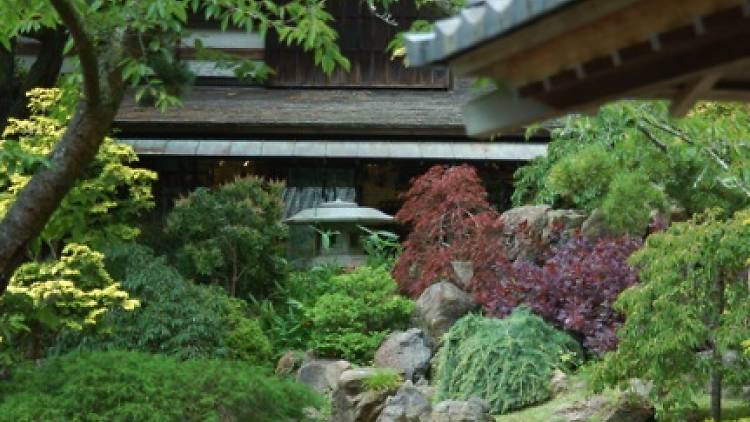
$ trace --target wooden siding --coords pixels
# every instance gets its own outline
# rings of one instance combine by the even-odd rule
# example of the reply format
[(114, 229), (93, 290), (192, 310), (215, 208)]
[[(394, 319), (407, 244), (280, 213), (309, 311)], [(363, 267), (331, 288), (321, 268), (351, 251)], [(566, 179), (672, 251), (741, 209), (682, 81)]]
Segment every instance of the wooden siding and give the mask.
[(399, 26), (389, 25), (372, 14), (367, 8), (366, 2), (347, 0), (329, 1), (329, 9), (336, 19), (335, 27), (340, 37), (340, 46), (343, 53), (351, 62), (350, 72), (337, 71), (329, 78), (314, 64), (311, 54), (303, 52), (300, 48), (290, 48), (280, 44), (275, 34), (268, 34), (265, 55), (268, 64), (272, 66), (277, 73), (269, 82), (270, 86), (285, 87), (341, 87), (364, 88), (419, 88), (446, 89), (450, 87), (450, 79), (448, 71), (444, 68), (406, 69), (401, 60), (391, 60), (390, 54), (386, 51), (386, 47), (396, 34), (407, 29), (416, 18), (434, 20), (435, 16), (415, 9), (411, 2), (396, 4), (391, 12)]

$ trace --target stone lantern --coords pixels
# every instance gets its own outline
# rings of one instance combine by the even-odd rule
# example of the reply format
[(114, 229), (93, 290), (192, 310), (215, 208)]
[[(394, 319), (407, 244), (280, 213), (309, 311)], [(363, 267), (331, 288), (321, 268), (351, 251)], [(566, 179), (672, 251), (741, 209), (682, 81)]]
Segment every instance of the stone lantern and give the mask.
[[(307, 261), (306, 266), (311, 267), (322, 265), (333, 265), (345, 267), (354, 267), (364, 264), (367, 258), (361, 244), (360, 239), (364, 233), (359, 226), (371, 227), (394, 223), (393, 217), (376, 209), (368, 207), (362, 207), (353, 202), (337, 200), (323, 203), (316, 207), (304, 209), (284, 221), (290, 225), (306, 225), (313, 226), (316, 230), (315, 241), (313, 256)], [(324, 242), (323, 236), (328, 236), (328, 242)]]

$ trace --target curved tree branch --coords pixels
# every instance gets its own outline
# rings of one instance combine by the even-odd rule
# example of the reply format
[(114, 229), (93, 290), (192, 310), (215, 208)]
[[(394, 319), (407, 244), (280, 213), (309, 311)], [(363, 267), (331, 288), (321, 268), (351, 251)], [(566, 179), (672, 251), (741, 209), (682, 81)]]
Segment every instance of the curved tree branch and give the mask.
[(85, 30), (83, 21), (80, 14), (69, 0), (50, 0), (50, 2), (57, 12), (63, 23), (67, 28), (73, 38), (81, 66), (83, 78), (83, 88), (86, 99), (90, 106), (94, 107), (98, 106), (101, 101), (101, 90), (99, 78), (99, 69), (95, 47), (92, 41)]

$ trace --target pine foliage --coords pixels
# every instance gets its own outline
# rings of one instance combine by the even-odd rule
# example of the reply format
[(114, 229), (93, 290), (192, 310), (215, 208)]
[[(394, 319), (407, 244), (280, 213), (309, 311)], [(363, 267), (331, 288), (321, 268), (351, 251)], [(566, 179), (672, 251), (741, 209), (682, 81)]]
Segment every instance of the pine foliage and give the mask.
[(524, 307), (519, 307), (509, 316), (503, 319), (488, 318), (470, 314), (459, 320), (444, 337), (443, 344), (437, 356), (437, 378), (436, 391), (438, 400), (453, 399), (466, 399), (477, 396), (489, 402), (492, 413), (503, 413), (544, 401), (550, 397), (550, 380), (554, 369), (571, 370), (581, 356), (581, 351), (577, 342), (565, 333), (556, 330)]
[(596, 116), (571, 117), (564, 120), (562, 127), (554, 129), (548, 155), (535, 160), (515, 173), (513, 204), (544, 203), (563, 208), (600, 209), (609, 225), (616, 232), (643, 235), (650, 221), (652, 210), (668, 211), (672, 208), (684, 209), (689, 216), (709, 208), (719, 207), (727, 211), (726, 216), (750, 204), (750, 151), (747, 141), (750, 130), (750, 110), (746, 105), (700, 104), (684, 119), (676, 120), (669, 117), (667, 103), (625, 101), (604, 106)]

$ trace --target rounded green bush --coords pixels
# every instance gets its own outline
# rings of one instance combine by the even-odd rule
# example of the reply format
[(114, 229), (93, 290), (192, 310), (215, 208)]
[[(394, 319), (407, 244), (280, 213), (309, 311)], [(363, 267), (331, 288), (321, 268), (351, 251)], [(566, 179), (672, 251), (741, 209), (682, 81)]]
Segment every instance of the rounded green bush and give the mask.
[(580, 347), (572, 337), (555, 329), (524, 307), (519, 307), (510, 315), (502, 320), (470, 314), (460, 319), (445, 336), (438, 357), (436, 392), (439, 400), (454, 399), (466, 400), (472, 396), (480, 397), (488, 402), (493, 413), (503, 413), (541, 402), (551, 397), (550, 380), (554, 369), (571, 369), (583, 354)]
[(328, 292), (318, 297), (313, 306), (306, 310), (306, 315), (312, 323), (312, 329), (310, 345), (320, 356), (342, 358), (359, 363), (367, 363), (372, 360), (375, 351), (380, 344), (391, 330), (405, 328), (414, 307), (413, 301), (398, 294), (396, 284), (385, 266), (377, 267), (362, 266), (350, 273), (332, 276), (328, 282)]
[(11, 379), (0, 382), (0, 422), (45, 421), (49, 422), (66, 421), (244, 421), (265, 422), (302, 421), (307, 420), (302, 409), (310, 407), (320, 408), (322, 398), (308, 388), (290, 380), (273, 377), (265, 370), (242, 362), (215, 360), (198, 360), (180, 361), (172, 357), (135, 352), (110, 352), (76, 353), (46, 360), (41, 365), (29, 364), (15, 368)]

